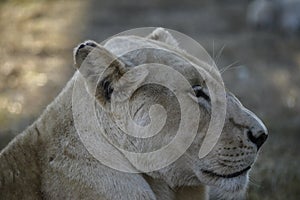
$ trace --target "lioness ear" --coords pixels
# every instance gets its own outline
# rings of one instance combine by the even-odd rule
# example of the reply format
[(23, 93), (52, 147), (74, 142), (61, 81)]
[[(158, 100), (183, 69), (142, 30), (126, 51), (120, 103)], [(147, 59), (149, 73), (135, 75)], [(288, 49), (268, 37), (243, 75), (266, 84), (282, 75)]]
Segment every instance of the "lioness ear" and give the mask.
[(177, 40), (167, 31), (163, 28), (158, 28), (154, 30), (151, 34), (146, 37), (153, 40), (155, 40), (160, 41), (175, 47), (179, 47), (177, 46), (179, 45)]
[[(119, 99), (123, 99), (128, 98), (124, 92), (129, 91), (133, 88), (135, 88), (144, 80), (145, 76), (141, 76), (139, 70), (133, 73), (129, 73), (131, 76), (126, 75), (126, 71), (125, 64), (121, 61), (113, 54), (100, 45), (93, 41), (87, 41), (80, 44), (74, 49), (74, 57), (75, 67), (79, 70), (80, 74), (84, 77), (88, 90), (90, 94), (95, 96), (100, 105), (106, 109), (109, 109), (110, 105), (111, 96), (115, 88), (120, 88), (127, 89), (122, 91), (119, 89), (116, 90), (116, 95)], [(120, 78), (125, 74), (125, 78), (121, 79)]]
[(84, 78), (88, 89), (89, 93), (95, 96), (98, 102), (104, 107), (110, 102), (111, 95), (114, 89), (114, 85), (117, 81), (125, 72), (125, 68), (124, 64), (120, 61), (110, 52), (100, 45), (93, 41), (87, 41), (80, 44), (74, 49), (74, 58), (75, 66), (79, 71)]

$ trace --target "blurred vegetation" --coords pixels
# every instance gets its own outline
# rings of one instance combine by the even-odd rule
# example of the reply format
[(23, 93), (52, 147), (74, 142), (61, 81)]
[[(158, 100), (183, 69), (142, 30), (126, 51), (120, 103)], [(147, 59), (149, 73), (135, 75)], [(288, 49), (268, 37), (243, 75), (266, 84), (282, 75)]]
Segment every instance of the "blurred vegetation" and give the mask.
[(245, 16), (249, 0), (203, 0), (199, 1), (161, 0), (148, 1), (128, 0), (123, 1), (113, 0), (108, 1), (52, 0), (0, 0), (0, 149), (4, 147), (11, 138), (22, 130), (34, 120), (59, 92), (73, 73), (72, 64), (72, 48), (83, 39), (93, 39), (100, 42), (112, 35), (131, 28), (147, 26), (160, 26), (180, 31), (198, 40), (214, 58), (220, 68), (227, 69), (223, 74), (224, 80), (228, 88), (239, 97), (243, 104), (263, 119), (269, 129), (270, 136), (262, 151), (257, 163), (252, 170), (248, 198), (254, 200), (293, 199), (300, 200), (300, 160), (299, 156), (300, 122), (300, 39), (296, 37), (292, 38), (273, 32), (257, 31), (249, 28), (246, 23)]
[[(83, 21), (83, 16), (77, 13), (85, 8), (85, 4), (80, 1), (66, 1), (50, 0), (46, 1), (30, 0), (13, 0), (9, 1), (1, 1), (0, 8), (0, 67), (0, 137), (9, 133), (16, 134), (22, 130), (36, 118), (50, 101), (55, 97), (71, 75), (73, 71), (72, 66), (72, 49), (78, 41), (80, 30), (80, 25), (75, 25), (78, 20)], [(6, 140), (1, 139), (0, 147), (6, 144)]]

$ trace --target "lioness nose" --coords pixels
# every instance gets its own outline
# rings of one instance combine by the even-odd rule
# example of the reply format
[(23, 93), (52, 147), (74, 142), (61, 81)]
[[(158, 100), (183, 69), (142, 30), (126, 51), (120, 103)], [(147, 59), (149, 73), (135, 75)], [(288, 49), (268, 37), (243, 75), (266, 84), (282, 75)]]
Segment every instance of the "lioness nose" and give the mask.
[(246, 109), (245, 110), (250, 120), (249, 123), (250, 126), (248, 127), (247, 134), (248, 139), (252, 142), (257, 146), (257, 150), (264, 144), (268, 137), (268, 131), (264, 124), (255, 114), (250, 111)]
[(268, 136), (268, 135), (265, 131), (261, 130), (259, 130), (259, 131), (255, 133), (251, 130), (248, 130), (247, 135), (250, 141), (254, 143), (257, 147), (257, 150), (263, 145), (266, 140)]

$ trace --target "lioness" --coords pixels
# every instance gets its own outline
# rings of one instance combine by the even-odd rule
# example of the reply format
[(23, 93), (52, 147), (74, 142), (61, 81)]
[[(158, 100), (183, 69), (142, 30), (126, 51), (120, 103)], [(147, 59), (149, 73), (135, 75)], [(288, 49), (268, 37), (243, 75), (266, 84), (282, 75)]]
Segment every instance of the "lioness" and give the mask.
[[(81, 44), (74, 50), (74, 58), (77, 71), (60, 95), (51, 103), (37, 120), (21, 134), (16, 137), (0, 154), (0, 199), (70, 199), (135, 200), (146, 199), (168, 200), (175, 199), (208, 199), (208, 186), (212, 189), (214, 194), (220, 198), (227, 199), (243, 199), (248, 181), (248, 173), (256, 158), (258, 151), (267, 138), (267, 131), (261, 120), (243, 106), (233, 94), (227, 92), (227, 109), (224, 127), (218, 142), (206, 156), (199, 160), (198, 153), (206, 132), (211, 115), (211, 100), (205, 82), (209, 81), (195, 72), (193, 67), (179, 59), (175, 54), (179, 54), (187, 60), (196, 61), (193, 57), (178, 47), (178, 43), (168, 31), (159, 28), (147, 37), (125, 36), (115, 37), (108, 41), (102, 46), (92, 41), (88, 41)], [(122, 131), (116, 124), (114, 113), (110, 108), (112, 94), (117, 87), (120, 77), (131, 68), (144, 63), (152, 62), (166, 64), (177, 70), (186, 77), (194, 90), (193, 99), (190, 103), (198, 106), (201, 114), (197, 134), (192, 144), (182, 156), (170, 165), (154, 171), (143, 173), (126, 173), (111, 168), (103, 164), (90, 154), (79, 137), (74, 122), (74, 113), (72, 113), (72, 95), (76, 78), (81, 77), (88, 92), (81, 95), (88, 95), (96, 100), (97, 115), (101, 117), (100, 124), (105, 133), (115, 144), (133, 151), (144, 152), (166, 145), (174, 136), (180, 120), (179, 104), (174, 94), (166, 88), (153, 84), (137, 87), (152, 74), (135, 73), (123, 80), (121, 87), (128, 88), (116, 96), (120, 98), (127, 98), (125, 92), (132, 87), (136, 89), (130, 97), (130, 114), (135, 122), (141, 125), (146, 125), (150, 123), (149, 110), (152, 104), (159, 104), (163, 106), (167, 114), (166, 124), (158, 135), (144, 139), (139, 139), (129, 136), (122, 136)], [(149, 47), (149, 51), (143, 52), (136, 51), (116, 59), (117, 55), (127, 52), (133, 46), (142, 48)], [(108, 66), (101, 80), (97, 80), (99, 71)], [(166, 55), (161, 50), (175, 53)], [(87, 128), (91, 120), (86, 119)], [(79, 107), (83, 114), (86, 109)]]

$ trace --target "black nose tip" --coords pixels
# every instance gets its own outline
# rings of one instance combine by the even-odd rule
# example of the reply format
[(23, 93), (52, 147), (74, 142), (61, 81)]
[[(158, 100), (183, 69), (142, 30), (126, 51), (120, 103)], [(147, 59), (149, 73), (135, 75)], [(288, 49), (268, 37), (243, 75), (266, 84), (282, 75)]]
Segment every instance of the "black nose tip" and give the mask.
[(254, 143), (257, 147), (258, 150), (264, 143), (267, 139), (268, 135), (265, 132), (261, 131), (256, 134), (256, 137), (251, 130), (248, 130), (247, 135), (250, 141)]

